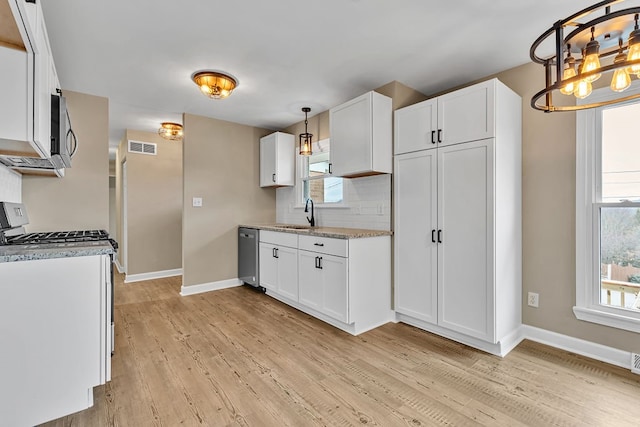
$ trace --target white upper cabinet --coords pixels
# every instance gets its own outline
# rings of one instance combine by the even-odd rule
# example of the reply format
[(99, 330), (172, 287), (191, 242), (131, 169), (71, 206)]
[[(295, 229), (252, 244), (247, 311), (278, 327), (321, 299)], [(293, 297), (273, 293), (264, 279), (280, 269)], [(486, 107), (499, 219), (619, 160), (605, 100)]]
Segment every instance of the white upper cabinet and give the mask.
[(495, 137), (494, 108), (494, 102), (497, 80), (494, 79), (449, 93), (438, 98), (438, 128), (436, 134), (439, 145), (448, 145), (490, 138)]
[(434, 98), (422, 102), (396, 111), (395, 116), (396, 123), (394, 143), (394, 154), (401, 154), (420, 150), (495, 137), (495, 93), (497, 89), (497, 80), (493, 79)]
[(331, 160), (331, 173), (336, 176), (347, 177), (365, 176), (392, 172), (392, 102), (390, 98), (372, 91), (345, 103), (330, 110)]
[(412, 152), (436, 147), (437, 139), (437, 99), (430, 99), (395, 111), (395, 121), (394, 154), (398, 154)]
[(280, 132), (276, 132), (260, 139), (260, 187), (269, 187), (292, 186), (295, 184), (295, 141), (293, 135)]
[(39, 2), (29, 4), (23, 0), (0, 0), (0, 5), (3, 28), (13, 27), (20, 39), (6, 35), (1, 36), (12, 40), (0, 40), (0, 90), (3, 94), (3, 99), (0, 103), (0, 153), (46, 157), (50, 157), (51, 94), (55, 94), (58, 88), (43, 13)]

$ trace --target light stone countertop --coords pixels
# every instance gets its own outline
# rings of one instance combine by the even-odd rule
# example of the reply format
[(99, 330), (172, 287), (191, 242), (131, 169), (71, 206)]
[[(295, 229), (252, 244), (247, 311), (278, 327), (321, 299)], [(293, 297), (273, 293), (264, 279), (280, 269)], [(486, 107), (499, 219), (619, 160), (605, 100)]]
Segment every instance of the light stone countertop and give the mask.
[(71, 257), (101, 255), (110, 254), (114, 253), (114, 249), (108, 241), (91, 241), (89, 242), (66, 243), (44, 244), (18, 245), (6, 245), (0, 246), (0, 263), (9, 262), (34, 260)]
[(328, 227), (311, 227), (302, 225), (284, 224), (249, 224), (238, 226), (243, 227), (272, 231), (314, 236), (344, 239), (366, 238), (382, 236), (391, 236), (393, 232), (385, 230), (376, 230), (352, 228)]

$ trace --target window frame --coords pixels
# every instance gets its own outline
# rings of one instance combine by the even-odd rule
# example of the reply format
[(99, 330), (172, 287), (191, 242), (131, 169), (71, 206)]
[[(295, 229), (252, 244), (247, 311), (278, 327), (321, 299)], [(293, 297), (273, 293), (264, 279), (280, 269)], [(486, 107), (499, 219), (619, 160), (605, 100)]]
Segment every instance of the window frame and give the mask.
[[(330, 208), (349, 208), (347, 201), (346, 181), (344, 178), (335, 176), (331, 174), (320, 175), (312, 177), (306, 176), (307, 167), (304, 162), (308, 161), (308, 157), (299, 154), (298, 150), (296, 150), (296, 158), (298, 174), (296, 174), (295, 187), (295, 192), (296, 196), (295, 201), (295, 208), (304, 208), (306, 200), (303, 196), (304, 186), (304, 182), (329, 178), (338, 178), (342, 179), (342, 201), (333, 203), (317, 203), (314, 199), (314, 207), (323, 209)], [(320, 144), (326, 142), (330, 144), (330, 139), (327, 138), (313, 143), (314, 149)]]
[[(602, 120), (602, 111), (613, 106), (606, 106), (597, 108), (577, 111), (576, 118), (576, 304), (572, 309), (577, 319), (633, 332), (640, 333), (640, 313), (627, 309), (600, 304), (601, 283), (600, 278), (600, 207), (640, 207), (640, 202), (625, 202), (613, 203), (601, 201), (602, 175), (602, 154), (601, 150)], [(577, 105), (608, 100), (619, 94), (612, 93), (608, 86), (594, 91), (588, 100), (578, 100)], [(629, 88), (629, 95), (640, 93), (640, 87)], [(629, 104), (638, 102), (633, 99)]]

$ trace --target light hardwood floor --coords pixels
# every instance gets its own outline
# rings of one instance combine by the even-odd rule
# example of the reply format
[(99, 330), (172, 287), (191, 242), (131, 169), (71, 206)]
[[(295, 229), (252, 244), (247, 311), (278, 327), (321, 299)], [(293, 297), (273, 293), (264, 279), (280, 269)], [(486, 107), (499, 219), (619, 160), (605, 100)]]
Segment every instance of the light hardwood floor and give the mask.
[(525, 340), (503, 360), (403, 324), (389, 324), (355, 338), (245, 286), (186, 297), (179, 297), (180, 277), (124, 284), (120, 275), (116, 283), (116, 344), (111, 382), (95, 389), (95, 403), (92, 408), (47, 424), (51, 426), (303, 426), (329, 425), (428, 426), (434, 425), (539, 426), (638, 426), (640, 422), (640, 377), (629, 371)]

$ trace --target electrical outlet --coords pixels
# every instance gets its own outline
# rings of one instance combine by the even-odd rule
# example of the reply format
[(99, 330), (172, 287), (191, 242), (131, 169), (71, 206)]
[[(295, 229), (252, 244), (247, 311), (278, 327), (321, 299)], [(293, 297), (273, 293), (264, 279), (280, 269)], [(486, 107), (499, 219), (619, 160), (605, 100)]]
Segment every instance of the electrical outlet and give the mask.
[(193, 207), (202, 207), (203, 203), (203, 201), (201, 197), (193, 197), (192, 204)]
[(539, 294), (537, 293), (532, 292), (528, 292), (528, 305), (532, 307), (538, 308), (539, 306)]

